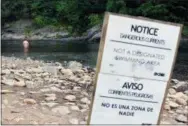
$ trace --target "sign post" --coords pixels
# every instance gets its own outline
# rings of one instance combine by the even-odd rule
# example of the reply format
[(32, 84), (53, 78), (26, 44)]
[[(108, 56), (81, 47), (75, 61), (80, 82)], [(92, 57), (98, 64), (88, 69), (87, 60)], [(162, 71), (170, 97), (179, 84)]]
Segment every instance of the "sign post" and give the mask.
[(92, 102), (90, 115), (88, 120), (88, 124), (159, 124), (162, 109), (164, 102), (175, 61), (180, 40), (180, 37), (182, 29), (182, 25), (173, 23), (165, 22), (149, 19), (111, 13), (106, 13), (103, 25), (102, 34), (98, 56), (97, 65), (95, 84), (95, 90), (93, 100)]

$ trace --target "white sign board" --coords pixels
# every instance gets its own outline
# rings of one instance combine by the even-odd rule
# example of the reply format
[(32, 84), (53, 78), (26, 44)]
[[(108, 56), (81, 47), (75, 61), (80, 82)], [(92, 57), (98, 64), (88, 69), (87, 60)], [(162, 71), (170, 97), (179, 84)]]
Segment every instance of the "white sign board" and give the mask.
[(158, 123), (162, 105), (164, 101), (169, 79), (170, 79), (177, 51), (182, 26), (181, 25), (163, 22), (147, 19), (135, 18), (128, 16), (123, 16), (107, 13), (105, 16), (105, 20), (103, 26), (103, 32), (100, 45), (97, 67), (96, 86), (89, 120), (89, 124), (156, 124)]

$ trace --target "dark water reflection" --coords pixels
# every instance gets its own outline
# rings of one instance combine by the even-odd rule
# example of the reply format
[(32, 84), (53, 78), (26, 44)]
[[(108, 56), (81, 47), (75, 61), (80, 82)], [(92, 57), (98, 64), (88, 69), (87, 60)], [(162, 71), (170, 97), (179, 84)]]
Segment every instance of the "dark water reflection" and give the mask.
[(24, 50), (22, 46), (22, 42), (20, 41), (11, 41), (5, 40), (7, 41), (2, 41), (2, 55), (5, 56), (13, 56), (21, 58), (30, 57), (33, 59), (48, 61), (56, 61), (60, 62), (69, 61), (78, 61), (86, 65), (93, 67), (95, 67), (96, 63), (97, 56), (98, 50), (98, 44), (87, 44), (83, 42), (65, 42), (45, 41), (34, 41), (30, 42), (30, 46), (29, 50)]
[[(28, 49), (30, 50), (24, 50), (22, 46), (22, 41), (10, 41), (6, 40), (1, 42), (2, 44), (2, 55), (5, 56), (13, 56), (21, 58), (31, 57), (33, 59), (48, 61), (52, 61), (56, 62), (57, 61), (63, 63), (61, 62), (68, 61), (77, 61), (82, 63), (87, 66), (94, 67), (96, 66), (97, 55), (98, 51), (99, 44), (85, 44), (88, 42), (67, 42), (45, 41), (33, 41), (29, 44), (32, 46)], [(188, 52), (183, 52), (180, 50), (177, 57), (176, 64), (174, 69), (173, 78), (176, 78), (182, 80), (188, 80)]]

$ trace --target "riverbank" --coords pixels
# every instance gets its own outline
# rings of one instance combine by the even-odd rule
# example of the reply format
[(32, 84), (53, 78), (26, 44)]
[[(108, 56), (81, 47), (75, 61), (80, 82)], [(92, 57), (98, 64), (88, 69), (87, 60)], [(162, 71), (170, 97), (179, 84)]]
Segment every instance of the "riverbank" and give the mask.
[(3, 28), (2, 29), (2, 35), (1, 33), (2, 40), (22, 40), (26, 37), (30, 40), (43, 40), (60, 41), (64, 42), (69, 41), (98, 41), (98, 43), (101, 35), (101, 25), (97, 25), (89, 29), (84, 33), (83, 34), (78, 36), (70, 34), (66, 29), (62, 27), (60, 28), (53, 26), (47, 26), (39, 28), (35, 26), (31, 20), (21, 20), (17, 21), (5, 24)]
[[(29, 58), (23, 59), (12, 57), (6, 57), (2, 56), (2, 71), (1, 75), (2, 79), (1, 86), (2, 84), (2, 92), (1, 90), (2, 98), (2, 124), (85, 124), (88, 118), (88, 114), (90, 110), (92, 95), (94, 88), (93, 82), (95, 74), (95, 68), (84, 67), (83, 65), (77, 62), (70, 62), (66, 65), (58, 62), (51, 63), (47, 63), (43, 61), (33, 60)], [(188, 108), (188, 80), (180, 80), (172, 79), (168, 93), (167, 99), (166, 99), (161, 121), (162, 124), (186, 124), (187, 120), (188, 112), (186, 111)]]

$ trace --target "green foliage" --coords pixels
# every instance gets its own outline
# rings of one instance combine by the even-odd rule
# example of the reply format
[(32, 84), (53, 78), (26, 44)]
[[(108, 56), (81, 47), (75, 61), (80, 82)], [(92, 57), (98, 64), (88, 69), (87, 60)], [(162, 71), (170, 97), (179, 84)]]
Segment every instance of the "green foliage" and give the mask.
[[(11, 21), (18, 20), (22, 18), (29, 18), (33, 20), (37, 27), (42, 27), (48, 25), (52, 25), (58, 27), (65, 27), (69, 32), (73, 34), (78, 33), (76, 34), (81, 34), (94, 25), (102, 23), (104, 11), (108, 11), (118, 13), (133, 15), (138, 16), (142, 16), (160, 20), (175, 22), (185, 24), (188, 26), (188, 1), (176, 0), (117, 0), (19, 0), (15, 1), (9, 0), (2, 0), (2, 26), (6, 22)], [(184, 33), (187, 33), (187, 30), (184, 30)]]
[(103, 16), (98, 14), (91, 14), (91, 16), (90, 14), (88, 18), (90, 23), (89, 26), (91, 26), (91, 27), (102, 23), (102, 20)]

